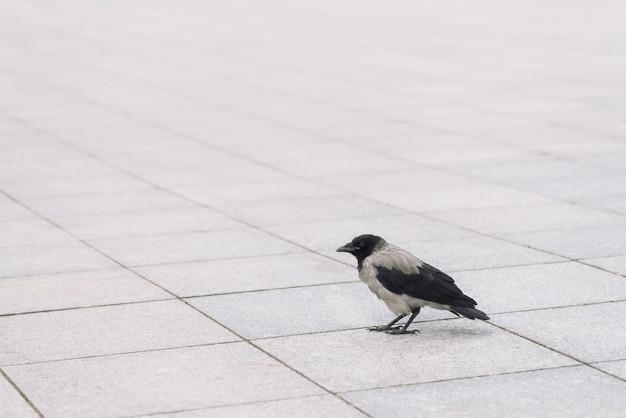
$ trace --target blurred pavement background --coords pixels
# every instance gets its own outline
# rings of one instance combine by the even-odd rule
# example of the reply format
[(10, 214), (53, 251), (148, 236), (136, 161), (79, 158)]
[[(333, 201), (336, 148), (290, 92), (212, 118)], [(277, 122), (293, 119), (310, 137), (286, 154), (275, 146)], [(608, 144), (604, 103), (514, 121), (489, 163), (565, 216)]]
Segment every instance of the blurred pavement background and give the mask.
[[(614, 416), (623, 416), (626, 402), (626, 6), (618, 1), (399, 1), (347, 0), (327, 1), (3, 0), (0, 15), (0, 417), (169, 416), (181, 417)], [(460, 320), (445, 312), (424, 310), (415, 325), (422, 334), (398, 336), (366, 332), (366, 326), (385, 324), (394, 316), (359, 282), (352, 257), (333, 251), (360, 233), (377, 233), (452, 275), (492, 318), (490, 322)]]

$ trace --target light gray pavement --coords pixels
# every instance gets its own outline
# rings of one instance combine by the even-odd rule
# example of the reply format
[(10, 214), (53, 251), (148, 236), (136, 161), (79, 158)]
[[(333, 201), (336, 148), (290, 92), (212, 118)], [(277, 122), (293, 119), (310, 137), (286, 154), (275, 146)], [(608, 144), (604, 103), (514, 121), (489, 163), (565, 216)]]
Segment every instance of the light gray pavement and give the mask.
[[(3, 0), (0, 9), (0, 417), (259, 417), (624, 416), (626, 407), (626, 3), (622, 1), (338, 1), (64, 0)], [(447, 312), (424, 310), (416, 324), (422, 334), (398, 336), (366, 332), (365, 327), (388, 322), (393, 316), (358, 280), (351, 256), (333, 251), (357, 234), (377, 233), (451, 274), (493, 319), (489, 323), (455, 318)]]

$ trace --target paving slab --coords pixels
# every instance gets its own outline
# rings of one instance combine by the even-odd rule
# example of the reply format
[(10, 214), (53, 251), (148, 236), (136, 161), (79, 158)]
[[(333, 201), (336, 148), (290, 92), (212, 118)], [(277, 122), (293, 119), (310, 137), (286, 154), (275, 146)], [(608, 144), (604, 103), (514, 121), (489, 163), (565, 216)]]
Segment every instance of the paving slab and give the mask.
[(336, 284), (290, 289), (286, 289), (188, 299), (190, 303), (229, 328), (249, 339), (363, 327), (385, 324), (394, 318), (362, 282), (354, 283)]
[(263, 226), (342, 219), (367, 218), (398, 215), (404, 212), (380, 203), (352, 196), (328, 196), (326, 197), (313, 197), (304, 199), (258, 202), (251, 204), (247, 202), (215, 205), (222, 211), (236, 218), (257, 226)]
[(83, 240), (93, 240), (113, 238), (139, 236), (225, 229), (240, 227), (242, 224), (210, 209), (198, 207), (192, 208), (175, 208), (163, 210), (155, 210), (113, 214), (87, 215), (65, 218), (59, 218), (55, 221), (68, 231)]
[(531, 311), (497, 315), (492, 315), (492, 322), (509, 330), (551, 348), (586, 362), (612, 361), (624, 359), (623, 349), (626, 344), (626, 336), (619, 331), (625, 315), (624, 311), (625, 301), (617, 301), (597, 304)]
[(622, 360), (618, 361), (614, 361), (598, 363), (593, 364), (593, 366), (598, 368), (602, 370), (623, 380), (626, 380), (626, 360)]
[(1, 373), (0, 375), (0, 415), (8, 417), (37, 417), (39, 416), (25, 400), (5, 378)]
[(303, 251), (298, 247), (254, 229), (244, 228), (237, 229), (147, 236), (97, 240), (91, 242), (95, 247), (127, 266), (137, 266), (198, 261), (218, 259), (246, 257), (263, 255), (296, 253)]
[(618, 274), (624, 276), (626, 275), (626, 255), (624, 256), (605, 257), (590, 259), (585, 259), (584, 262)]
[(51, 219), (88, 215), (120, 213), (151, 210), (158, 210), (178, 208), (193, 207), (193, 203), (166, 191), (154, 189), (117, 193), (86, 194), (78, 195), (42, 198), (35, 197), (22, 199), (25, 203), (39, 213)]
[(469, 417), (473, 416), (500, 417), (505, 410), (507, 416), (516, 417), (541, 416), (547, 417), (568, 416), (574, 417), (595, 416), (618, 417), (626, 404), (623, 395), (624, 388), (623, 382), (585, 366), (578, 366), (500, 375), (480, 377), (347, 393), (342, 395), (371, 415), (377, 417), (395, 417), (399, 415), (417, 415), (427, 417)]
[(81, 242), (70, 242), (3, 248), (0, 252), (0, 278), (47, 274), (105, 269), (120, 267), (114, 262)]
[(0, 317), (0, 329), (3, 336), (0, 365), (23, 364), (73, 358), (99, 356), (111, 354), (206, 344), (239, 340), (236, 336), (229, 332), (179, 300), (163, 301), (69, 310)]
[[(376, 234), (394, 244), (413, 242), (426, 242), (461, 238), (476, 235), (463, 229), (417, 215), (404, 214), (389, 216), (382, 216), (370, 218), (354, 218), (342, 220), (332, 220), (281, 225), (271, 225), (263, 228), (279, 236), (314, 250), (334, 252), (337, 248), (361, 234)], [(345, 255), (335, 254), (344, 262), (348, 259)]]
[(127, 416), (173, 412), (188, 409), (195, 409), (324, 394), (323, 390), (265, 354), (244, 343), (232, 343), (129, 354), (59, 361), (8, 367), (4, 368), (8, 375), (29, 394), (31, 400), (46, 417), (58, 417), (96, 415), (103, 416)]
[(572, 204), (559, 202), (559, 203), (531, 206), (515, 206), (503, 208), (493, 208), (436, 212), (427, 214), (435, 218), (483, 233), (498, 236), (509, 233), (540, 231), (552, 229), (583, 227), (595, 225), (605, 225), (623, 222), (624, 218), (617, 214)]
[(164, 299), (172, 299), (171, 295), (128, 270), (119, 269), (70, 273), (61, 273), (50, 275), (18, 277), (0, 279), (0, 315), (64, 309)]
[[(419, 325), (421, 334), (393, 335), (362, 330), (342, 331), (259, 340), (255, 342), (274, 356), (286, 362), (332, 391), (339, 392), (486, 375), (569, 365), (577, 362), (552, 351), (481, 322), (461, 319), (427, 322)], [(310, 347), (317, 347), (311, 352)]]
[(455, 272), (452, 276), (463, 291), (479, 302), (479, 307), (489, 313), (510, 312), (587, 304), (620, 300), (626, 300), (626, 280), (614, 274), (576, 262), (556, 262), (552, 263), (479, 270)]
[(75, 239), (65, 231), (49, 222), (42, 220), (29, 220), (31, 221), (8, 222), (0, 222), (0, 234), (3, 238), (0, 247), (10, 248), (23, 246), (73, 242)]
[(329, 395), (322, 395), (324, 396), (305, 397), (294, 399), (278, 400), (211, 408), (212, 409), (203, 409), (166, 414), (160, 414), (154, 415), (155, 417), (188, 418), (211, 416), (217, 418), (268, 416), (290, 418), (288, 417), (299, 416), (304, 414), (309, 417), (318, 418), (341, 415), (343, 417), (358, 418), (368, 416), (339, 398)]
[(21, 205), (2, 195), (0, 195), (0, 222), (20, 221), (33, 220), (37, 220), (38, 218), (36, 215), (26, 208)]
[(79, 176), (71, 178), (45, 178), (33, 180), (18, 180), (4, 183), (0, 183), (4, 190), (16, 197), (21, 199), (32, 198), (66, 196), (96, 193), (111, 193), (141, 191), (151, 188), (150, 185), (129, 175), (121, 173), (112, 173), (114, 174), (91, 176)]
[(623, 238), (626, 233), (626, 223), (621, 222), (616, 224), (580, 227), (508, 234), (501, 235), (508, 240), (575, 259), (580, 259), (623, 255), (626, 251), (626, 242)]
[(208, 205), (213, 206), (247, 202), (249, 204), (255, 204), (264, 201), (271, 201), (292, 200), (315, 197), (323, 197), (337, 195), (341, 193), (334, 190), (306, 180), (298, 179), (290, 179), (285, 180), (262, 182), (250, 182), (233, 184), (226, 187), (222, 185), (204, 185), (200, 187), (192, 188), (177, 188), (176, 191), (192, 200)]
[(507, 266), (548, 263), (562, 261), (562, 257), (490, 237), (474, 235), (453, 240), (447, 240), (431, 243), (419, 242), (403, 244), (402, 247), (410, 251), (419, 258), (445, 272), (472, 269), (481, 269)]
[(181, 263), (132, 268), (136, 272), (181, 297), (209, 295), (224, 293), (243, 292), (342, 282), (354, 281), (356, 277), (352, 267), (332, 261), (325, 257), (309, 253), (296, 253), (294, 254), (261, 256), (188, 263)]
[(554, 200), (537, 194), (518, 190), (500, 185), (480, 185), (476, 186), (450, 187), (429, 190), (408, 191), (403, 193), (393, 192), (382, 192), (373, 197), (379, 201), (383, 201), (390, 205), (416, 213), (425, 213), (441, 211), (517, 206), (554, 203)]

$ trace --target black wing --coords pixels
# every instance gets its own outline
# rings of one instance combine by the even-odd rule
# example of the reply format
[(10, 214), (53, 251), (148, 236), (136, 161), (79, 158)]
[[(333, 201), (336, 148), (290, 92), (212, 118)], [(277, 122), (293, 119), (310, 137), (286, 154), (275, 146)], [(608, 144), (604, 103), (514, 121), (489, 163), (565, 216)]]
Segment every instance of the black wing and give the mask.
[(477, 304), (473, 299), (465, 295), (455, 284), (453, 279), (439, 270), (423, 262), (423, 265), (418, 266), (415, 273), (407, 274), (398, 269), (376, 266), (377, 272), (377, 278), (386, 289), (397, 294), (406, 294), (412, 297), (434, 302), (439, 304), (473, 308)]

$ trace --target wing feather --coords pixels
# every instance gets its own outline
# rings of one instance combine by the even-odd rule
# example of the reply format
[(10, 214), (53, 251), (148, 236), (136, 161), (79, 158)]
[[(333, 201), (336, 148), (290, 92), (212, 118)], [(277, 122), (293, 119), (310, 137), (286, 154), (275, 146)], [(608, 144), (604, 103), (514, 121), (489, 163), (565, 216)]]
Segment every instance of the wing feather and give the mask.
[(412, 297), (446, 305), (465, 307), (473, 307), (477, 304), (473, 299), (465, 295), (455, 284), (451, 277), (432, 266), (423, 262), (411, 254), (399, 248), (390, 245), (373, 256), (372, 263), (376, 268), (378, 281), (389, 291), (398, 294), (405, 294)]

